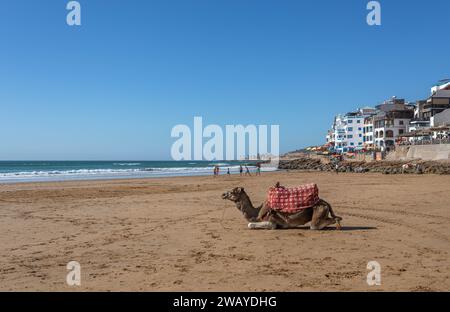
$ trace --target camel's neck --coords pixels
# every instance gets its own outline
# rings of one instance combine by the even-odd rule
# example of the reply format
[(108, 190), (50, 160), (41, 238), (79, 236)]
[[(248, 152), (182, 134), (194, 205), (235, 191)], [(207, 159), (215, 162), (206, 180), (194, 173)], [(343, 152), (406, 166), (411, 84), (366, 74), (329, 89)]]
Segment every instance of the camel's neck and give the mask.
[(248, 220), (246, 221), (252, 222), (256, 221), (257, 218), (259, 214), (261, 207), (257, 208), (253, 207), (252, 203), (249, 197), (245, 194), (242, 197), (241, 201), (237, 202), (236, 205), (239, 210), (244, 214), (244, 217)]

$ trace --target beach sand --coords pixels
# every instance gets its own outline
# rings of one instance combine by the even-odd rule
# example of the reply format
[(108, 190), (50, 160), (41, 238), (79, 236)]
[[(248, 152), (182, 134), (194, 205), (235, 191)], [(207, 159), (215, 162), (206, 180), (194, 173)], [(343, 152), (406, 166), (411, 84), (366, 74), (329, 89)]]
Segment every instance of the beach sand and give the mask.
[[(0, 185), (0, 290), (67, 291), (319, 291), (450, 291), (450, 177), (433, 175), (399, 175), (278, 172), (265, 174), (261, 177), (187, 177), (160, 179), (93, 181)], [(256, 205), (264, 200), (267, 188), (278, 181), (287, 186), (294, 186), (313, 181), (319, 185), (321, 196), (332, 204), (337, 215), (344, 217), (342, 232), (333, 227), (326, 231), (316, 232), (305, 229), (270, 231), (251, 231), (240, 213), (231, 202), (222, 200), (220, 194), (237, 186), (243, 186)], [(67, 263), (73, 259), (81, 264), (81, 287), (69, 287), (66, 283)], [(381, 266), (381, 286), (367, 286), (368, 261), (378, 261)]]

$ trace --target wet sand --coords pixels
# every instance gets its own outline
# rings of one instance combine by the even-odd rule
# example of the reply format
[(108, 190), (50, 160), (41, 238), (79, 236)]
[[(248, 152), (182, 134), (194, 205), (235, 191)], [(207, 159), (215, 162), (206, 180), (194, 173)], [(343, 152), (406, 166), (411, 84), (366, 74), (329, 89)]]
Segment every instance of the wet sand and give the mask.
[[(0, 185), (0, 290), (71, 291), (312, 291), (450, 291), (450, 177), (434, 175), (418, 176), (413, 175), (351, 174), (280, 172), (256, 177), (187, 177), (162, 179), (35, 183)], [(273, 231), (249, 231), (246, 222), (231, 202), (223, 201), (219, 195), (235, 186), (243, 186), (256, 205), (264, 200), (267, 188), (278, 181), (290, 187), (312, 181), (318, 183), (322, 197), (332, 204), (337, 215), (344, 217), (342, 232), (332, 227), (328, 231), (316, 232), (305, 229)], [(66, 283), (67, 263), (73, 259), (81, 264), (81, 287), (69, 287)], [(378, 261), (381, 266), (382, 285), (369, 287), (366, 282), (368, 261)]]

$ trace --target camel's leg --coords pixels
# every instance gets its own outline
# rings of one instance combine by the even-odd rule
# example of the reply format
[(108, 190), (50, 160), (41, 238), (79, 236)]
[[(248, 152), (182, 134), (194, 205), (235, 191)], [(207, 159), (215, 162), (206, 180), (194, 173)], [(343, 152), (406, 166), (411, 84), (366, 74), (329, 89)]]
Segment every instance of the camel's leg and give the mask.
[(320, 225), (323, 219), (327, 218), (328, 212), (327, 206), (326, 208), (325, 205), (323, 205), (319, 204), (314, 207), (313, 208), (313, 214), (310, 227), (312, 231), (313, 230), (321, 230)]
[(336, 220), (328, 217), (329, 211), (329, 207), (324, 203), (320, 203), (314, 207), (314, 210), (310, 228), (312, 229), (310, 230), (321, 230), (328, 226), (336, 223)]
[(271, 222), (251, 222), (253, 223), (249, 223), (248, 226), (249, 229), (260, 229), (271, 230), (275, 230), (277, 226), (275, 223)]
[(342, 227), (340, 223), (340, 220), (336, 220), (335, 218), (336, 228), (338, 231), (342, 230)]
[[(329, 225), (334, 224), (336, 223), (336, 227), (337, 231), (342, 229), (340, 222), (343, 219), (340, 217), (335, 215), (332, 208), (330, 204), (323, 200), (321, 200), (318, 205), (314, 208), (314, 214), (317, 210), (317, 213), (316, 218), (314, 218), (314, 223), (315, 227), (321, 228), (322, 227), (323, 228)], [(331, 216), (331, 218), (328, 217), (329, 213)], [(321, 208), (323, 212), (323, 213), (320, 212)], [(320, 209), (316, 210), (316, 208)]]
[(267, 220), (266, 217), (269, 213), (271, 210), (266, 201), (262, 206), (259, 213), (257, 219), (259, 220), (257, 221), (262, 221)]
[(321, 220), (317, 223), (313, 224), (312, 222), (310, 229), (311, 227), (311, 230), (322, 230), (328, 226), (336, 223), (336, 220), (329, 218), (328, 218), (324, 220)]

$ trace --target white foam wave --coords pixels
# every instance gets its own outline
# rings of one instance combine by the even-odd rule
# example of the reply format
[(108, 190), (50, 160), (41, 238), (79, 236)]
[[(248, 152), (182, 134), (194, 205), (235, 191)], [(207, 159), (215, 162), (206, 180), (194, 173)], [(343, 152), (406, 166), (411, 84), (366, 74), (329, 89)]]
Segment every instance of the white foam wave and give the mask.
[(142, 164), (140, 163), (115, 163), (112, 165), (125, 166), (137, 166)]
[[(214, 166), (209, 166), (207, 167), (180, 167), (152, 168), (154, 167), (144, 168), (104, 169), (85, 169), (63, 170), (33, 171), (9, 172), (0, 172), (0, 181), (8, 182), (21, 181), (40, 181), (51, 180), (51, 181), (76, 179), (115, 178), (151, 177), (178, 176), (201, 175), (208, 175), (213, 173)], [(221, 174), (226, 174), (228, 167), (232, 174), (239, 172), (239, 165), (229, 165), (224, 168), (222, 166)], [(269, 168), (262, 168), (262, 171), (273, 171)], [(251, 171), (252, 171), (256, 168), (248, 166)]]

